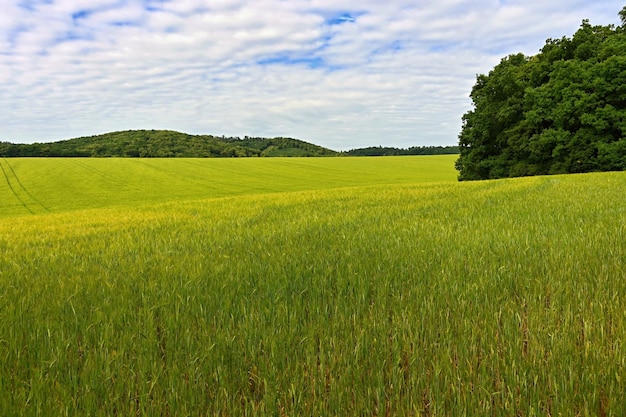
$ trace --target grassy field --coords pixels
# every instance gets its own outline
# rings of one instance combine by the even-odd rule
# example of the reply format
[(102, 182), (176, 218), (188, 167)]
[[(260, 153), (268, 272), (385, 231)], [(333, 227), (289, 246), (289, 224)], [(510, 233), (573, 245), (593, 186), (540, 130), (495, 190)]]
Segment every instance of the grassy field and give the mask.
[(42, 214), (71, 210), (117, 206), (132, 206), (174, 201), (279, 192), (313, 190), (380, 184), (402, 184), (418, 182), (455, 180), (457, 174), (453, 167), (455, 154), (418, 159), (410, 157), (390, 158), (257, 158), (227, 159), (141, 159), (119, 158), (0, 159), (0, 217), (16, 214)]
[(626, 262), (626, 172), (456, 183), (452, 157), (367, 158), (210, 160), (0, 160), (6, 180), (0, 194), (0, 415), (157, 415), (396, 416), (401, 415), (626, 416)]

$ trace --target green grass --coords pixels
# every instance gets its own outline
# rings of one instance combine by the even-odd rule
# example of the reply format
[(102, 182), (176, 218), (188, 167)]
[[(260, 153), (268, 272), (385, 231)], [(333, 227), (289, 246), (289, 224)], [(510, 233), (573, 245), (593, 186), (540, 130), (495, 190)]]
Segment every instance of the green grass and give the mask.
[[(105, 199), (53, 201), (54, 181), (48, 176), (49, 193), (28, 191), (52, 213), (5, 215), (0, 224), (0, 415), (505, 415), (625, 415), (626, 265), (626, 174), (608, 173), (460, 183), (449, 177), (419, 177), (420, 165), (435, 160), (417, 158), (334, 159), (331, 173), (307, 159), (279, 160), (272, 166), (232, 160), (227, 176), (214, 175), (200, 191), (205, 161), (182, 161), (190, 170), (190, 187), (132, 202), (133, 188), (107, 207)], [(171, 185), (185, 177), (172, 161), (147, 161), (146, 172), (132, 187), (157, 190), (158, 184), (149, 182), (151, 168)], [(36, 160), (8, 160), (27, 191), (36, 187), (24, 172), (58, 172), (52, 160), (35, 168)], [(82, 181), (109, 190), (109, 181), (85, 175)], [(109, 178), (134, 178), (130, 174), (109, 167)], [(210, 184), (226, 184), (233, 175), (242, 180), (220, 190)], [(263, 171), (267, 184), (256, 180), (253, 168)], [(317, 171), (321, 180), (306, 182)], [(352, 181), (334, 182), (336, 174)]]
[(430, 181), (452, 181), (457, 178), (453, 163), (457, 155), (442, 156), (383, 158), (366, 157), (358, 158), (296, 158), (170, 159), (92, 158), (64, 158), (54, 159), (38, 158), (0, 159), (0, 216), (19, 214), (36, 214), (81, 209), (158, 203), (162, 202), (276, 192), (312, 190), (378, 184), (399, 184)]

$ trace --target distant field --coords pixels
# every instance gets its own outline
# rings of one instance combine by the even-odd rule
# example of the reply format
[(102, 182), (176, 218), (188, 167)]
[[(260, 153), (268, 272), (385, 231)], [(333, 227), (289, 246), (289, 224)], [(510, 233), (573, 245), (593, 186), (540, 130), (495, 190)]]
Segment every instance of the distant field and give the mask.
[(276, 192), (312, 190), (379, 184), (398, 184), (439, 181), (455, 181), (457, 174), (452, 164), (458, 155), (437, 156), (333, 158), (239, 158), (211, 159), (65, 158), (0, 158), (0, 216), (18, 214), (37, 214), (79, 209), (156, 203), (160, 202)]
[(246, 160), (1, 160), (8, 182), (0, 187), (1, 197), (18, 200), (2, 206), (0, 222), (0, 415), (269, 415), (284, 416), (379, 415), (626, 416), (626, 196), (626, 173), (607, 173), (456, 183), (452, 157), (421, 157)]

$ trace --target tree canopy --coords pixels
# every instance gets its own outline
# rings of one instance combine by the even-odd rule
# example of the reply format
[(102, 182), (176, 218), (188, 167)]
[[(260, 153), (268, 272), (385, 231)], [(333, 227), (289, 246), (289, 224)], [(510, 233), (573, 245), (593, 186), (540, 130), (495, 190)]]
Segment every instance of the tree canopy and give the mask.
[(623, 25), (593, 26), (585, 19), (572, 38), (548, 39), (538, 55), (527, 57), (520, 53), (506, 57), (486, 75), (479, 74), (470, 95), (474, 107), (463, 116), (463, 126), (459, 136), (460, 156), (456, 164), (460, 180), (473, 180), (534, 175), (619, 170), (626, 170), (626, 6), (620, 13)]
[(369, 147), (353, 149), (341, 153), (344, 155), (353, 156), (391, 156), (414, 155), (431, 155), (454, 154), (459, 154), (458, 146), (415, 146), (407, 148), (386, 147), (378, 146), (376, 147)]
[(14, 144), (0, 141), (0, 157), (7, 157), (238, 157), (261, 156), (326, 156), (337, 155), (335, 151), (296, 139), (279, 137), (273, 138), (247, 137), (218, 137), (210, 135), (193, 135), (167, 130), (130, 130), (48, 143)]
[(281, 137), (269, 138), (244, 136), (244, 138), (207, 135), (193, 135), (167, 130), (129, 130), (46, 143), (18, 144), (7, 142), (0, 142), (0, 157), (140, 157), (144, 158), (159, 157), (302, 157), (335, 156), (374, 156), (458, 154), (458, 146), (416, 146), (405, 149), (389, 147), (374, 147), (353, 149), (349, 151), (339, 152), (297, 139)]

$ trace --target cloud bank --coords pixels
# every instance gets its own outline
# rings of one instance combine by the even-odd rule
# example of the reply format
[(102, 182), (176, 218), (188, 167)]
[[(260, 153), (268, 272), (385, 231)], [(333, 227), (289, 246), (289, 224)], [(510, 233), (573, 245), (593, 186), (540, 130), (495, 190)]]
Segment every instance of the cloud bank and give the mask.
[(584, 18), (595, 24), (619, 24), (618, 12), (624, 5), (617, 1), (499, 0), (358, 0), (10, 0), (0, 17), (0, 141), (25, 142), (57, 140), (127, 129), (169, 129), (192, 133), (241, 136), (291, 136), (338, 150), (369, 146), (455, 145), (463, 114), (470, 108), (469, 94), (477, 73), (486, 73), (503, 57), (512, 53), (536, 54), (547, 39), (573, 35)]

